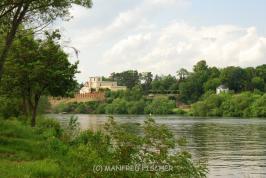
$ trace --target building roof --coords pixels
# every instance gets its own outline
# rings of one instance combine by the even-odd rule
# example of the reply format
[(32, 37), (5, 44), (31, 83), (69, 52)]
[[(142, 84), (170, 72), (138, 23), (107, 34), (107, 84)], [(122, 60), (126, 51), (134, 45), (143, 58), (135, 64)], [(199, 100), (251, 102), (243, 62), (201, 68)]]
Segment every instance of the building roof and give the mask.
[(222, 84), (223, 85), (221, 85), (216, 88), (221, 89), (228, 89), (228, 87), (226, 87), (226, 86)]

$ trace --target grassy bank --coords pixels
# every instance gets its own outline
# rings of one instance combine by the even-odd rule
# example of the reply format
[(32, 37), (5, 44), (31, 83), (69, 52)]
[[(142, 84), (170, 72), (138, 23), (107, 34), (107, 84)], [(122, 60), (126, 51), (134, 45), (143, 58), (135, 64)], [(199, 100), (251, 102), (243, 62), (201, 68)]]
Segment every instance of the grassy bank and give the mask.
[[(118, 125), (111, 117), (106, 125), (106, 133), (86, 131), (78, 132), (78, 125), (73, 117), (68, 127), (61, 130), (59, 123), (51, 119), (40, 119), (36, 127), (34, 128), (29, 127), (27, 122), (20, 121), (16, 119), (8, 120), (0, 119), (0, 177), (8, 178), (49, 177), (53, 177), (57, 178), (62, 177), (93, 177), (97, 178), (114, 177), (158, 177), (205, 177), (207, 171), (204, 165), (192, 163), (191, 156), (185, 149), (184, 144), (184, 139), (176, 140), (171, 132), (164, 126), (156, 124), (152, 119), (146, 120), (142, 129), (145, 135), (141, 136), (130, 131), (127, 126)], [(93, 171), (94, 165), (135, 165), (141, 163), (146, 164), (150, 164), (152, 160), (154, 164), (158, 165), (163, 163), (172, 166), (173, 169), (169, 171), (123, 171)], [(172, 155), (168, 154), (171, 148), (180, 147), (179, 151)], [(134, 132), (139, 129), (135, 128)]]
[(50, 149), (48, 141), (51, 139), (56, 139), (57, 133), (56, 129), (51, 127), (43, 128), (39, 127), (33, 128), (22, 122), (17, 120), (5, 120), (1, 119), (0, 122), (0, 162), (0, 177), (58, 177), (60, 174), (60, 169), (59, 165), (57, 161), (59, 155), (57, 155), (56, 150)]

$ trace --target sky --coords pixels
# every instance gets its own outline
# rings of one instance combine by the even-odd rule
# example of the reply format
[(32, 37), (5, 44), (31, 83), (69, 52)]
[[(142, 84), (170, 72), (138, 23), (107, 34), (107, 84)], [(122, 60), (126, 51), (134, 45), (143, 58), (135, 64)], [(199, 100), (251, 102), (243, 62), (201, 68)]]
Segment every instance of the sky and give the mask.
[(266, 0), (107, 0), (94, 0), (92, 9), (86, 9), (75, 5), (71, 10), (72, 19), (67, 22), (59, 22), (57, 25), (63, 35), (63, 40), (80, 51), (78, 60), (70, 49), (65, 49), (70, 53), (71, 61), (79, 60), (79, 68), (80, 72), (77, 76), (78, 81), (83, 82), (87, 80), (90, 76), (107, 76), (113, 72), (119, 72), (132, 69), (142, 72), (150, 71), (154, 74), (175, 74), (178, 69), (185, 68), (191, 70), (194, 64), (200, 60), (206, 60), (208, 65), (222, 67), (235, 65), (243, 67), (260, 65), (266, 63), (266, 13), (265, 9), (266, 5)]

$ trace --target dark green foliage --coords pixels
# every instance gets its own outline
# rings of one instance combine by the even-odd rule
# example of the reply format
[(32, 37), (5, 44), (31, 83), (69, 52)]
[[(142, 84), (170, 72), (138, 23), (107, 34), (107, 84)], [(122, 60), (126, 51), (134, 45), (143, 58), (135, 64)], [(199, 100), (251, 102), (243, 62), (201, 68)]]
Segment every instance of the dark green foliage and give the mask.
[(112, 73), (110, 77), (113, 81), (114, 80), (118, 82), (118, 85), (122, 85), (125, 86), (130, 89), (139, 84), (140, 84), (140, 80), (141, 74), (137, 72), (139, 71), (133, 70), (127, 70), (129, 71), (125, 71), (120, 73)]
[(22, 106), (21, 100), (18, 99), (13, 97), (0, 96), (0, 117), (3, 116), (1, 117), (8, 118), (14, 116), (16, 117), (20, 115), (21, 114), (22, 114), (21, 110)]
[(178, 88), (177, 79), (173, 76), (169, 75), (165, 76), (158, 76), (156, 75), (154, 80), (151, 83), (151, 88), (152, 92), (157, 93), (167, 93), (167, 91), (174, 91), (178, 90)]
[(210, 79), (206, 82), (204, 84), (204, 91), (206, 92), (210, 90), (215, 91), (217, 87), (221, 84), (221, 82), (219, 78), (212, 78)]
[(220, 75), (221, 81), (221, 82), (230, 88), (230, 89), (235, 91), (238, 92), (244, 89), (245, 89), (246, 83), (248, 77), (246, 73), (245, 74), (245, 70), (239, 67), (226, 67), (228, 68), (224, 68), (221, 72), (221, 77)]
[[(64, 96), (74, 89), (76, 84), (74, 77), (77, 72), (77, 61), (75, 64), (71, 64), (68, 60), (68, 56), (63, 50), (58, 41), (60, 34), (56, 31), (50, 34), (47, 32), (44, 40), (36, 40), (32, 34), (24, 32), (14, 43), (12, 50), (12, 55), (9, 56), (5, 66), (5, 71), (1, 85), (3, 92), (15, 97), (23, 99), (23, 104), (26, 112), (32, 116), (32, 126), (35, 126), (35, 120), (40, 100), (42, 96)], [(46, 109), (44, 108), (39, 108), (40, 109)]]

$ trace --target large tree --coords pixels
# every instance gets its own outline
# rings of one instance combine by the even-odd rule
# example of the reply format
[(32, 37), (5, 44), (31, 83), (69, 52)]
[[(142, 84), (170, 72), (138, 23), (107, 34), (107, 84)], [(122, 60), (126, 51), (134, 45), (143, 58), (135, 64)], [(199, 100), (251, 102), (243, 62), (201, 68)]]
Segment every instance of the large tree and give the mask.
[(229, 89), (233, 90), (237, 92), (238, 92), (245, 89), (248, 81), (248, 77), (247, 74), (244, 69), (240, 68), (241, 67), (237, 67), (229, 66), (231, 67), (227, 67), (223, 69), (222, 69), (220, 78), (222, 83), (229, 87)]
[(127, 88), (131, 89), (135, 86), (140, 84), (140, 80), (141, 74), (137, 72), (139, 71), (133, 70), (127, 70), (129, 71), (124, 71), (120, 73), (112, 73), (110, 77), (113, 81), (114, 80), (118, 82), (118, 85), (122, 85), (127, 87)]
[(3, 76), (2, 87), (5, 88), (6, 92), (15, 93), (26, 101), (26, 103), (29, 107), (29, 111), (31, 112), (31, 125), (35, 127), (36, 117), (36, 113), (41, 96), (45, 95), (56, 96), (63, 96), (65, 95), (75, 88), (76, 82), (73, 77), (77, 72), (77, 63), (72, 64), (68, 61), (68, 57), (56, 40), (60, 35), (56, 32), (50, 34), (46, 34), (46, 40), (35, 40), (32, 35), (24, 35), (20, 37), (15, 42), (9, 57), (5, 65), (6, 69)]
[(8, 54), (20, 25), (22, 24), (27, 27), (32, 28), (42, 28), (46, 25), (54, 21), (55, 19), (60, 18), (65, 19), (63, 18), (69, 17), (69, 10), (73, 4), (84, 6), (89, 8), (92, 4), (91, 0), (0, 0), (0, 36), (5, 36), (5, 41), (3, 46), (0, 52), (0, 81), (2, 77), (4, 64), (8, 56)]

